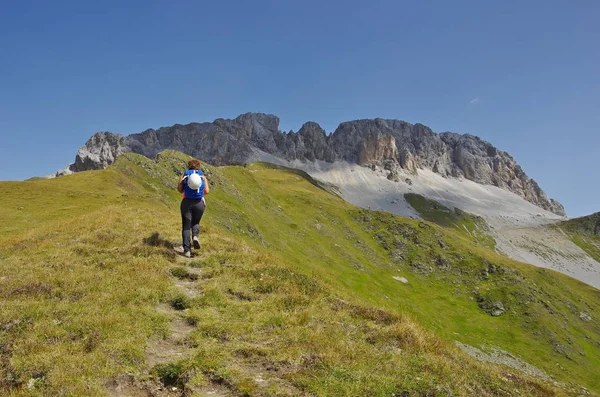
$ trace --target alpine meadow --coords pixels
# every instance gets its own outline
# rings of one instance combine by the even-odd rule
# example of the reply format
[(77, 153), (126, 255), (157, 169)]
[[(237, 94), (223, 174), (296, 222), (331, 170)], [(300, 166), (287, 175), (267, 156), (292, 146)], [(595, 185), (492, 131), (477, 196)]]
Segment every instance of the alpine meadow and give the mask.
[[(600, 394), (600, 293), (596, 288), (556, 271), (522, 263), (496, 252), (494, 233), (479, 216), (451, 208), (415, 193), (404, 198), (423, 219), (415, 219), (355, 206), (342, 199), (335, 187), (299, 170), (262, 162), (217, 167), (203, 163), (203, 171), (212, 184), (200, 233), (202, 248), (187, 260), (177, 253), (181, 232), (177, 180), (190, 156), (167, 149), (153, 159), (134, 153), (123, 153), (107, 169), (83, 171), (53, 179), (36, 178), (21, 182), (0, 182), (0, 391), (7, 396), (347, 396), (591, 396)], [(551, 225), (596, 259), (600, 243), (591, 218)], [(33, 205), (21, 199), (38, 191), (45, 192)]]
[(600, 1), (313, 1), (117, 1), (3, 1), (0, 10), (0, 344), (0, 397), (600, 397), (600, 133)]

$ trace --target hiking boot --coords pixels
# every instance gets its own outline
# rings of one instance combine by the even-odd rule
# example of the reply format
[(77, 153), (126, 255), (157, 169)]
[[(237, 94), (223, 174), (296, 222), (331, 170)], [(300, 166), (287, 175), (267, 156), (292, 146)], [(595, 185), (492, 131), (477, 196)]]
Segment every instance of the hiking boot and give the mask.
[(196, 249), (200, 249), (200, 244), (199, 240), (197, 236), (194, 236), (193, 239), (193, 248)]
[(190, 258), (191, 258), (191, 252), (189, 251), (185, 251), (183, 255), (185, 256), (183, 257)]

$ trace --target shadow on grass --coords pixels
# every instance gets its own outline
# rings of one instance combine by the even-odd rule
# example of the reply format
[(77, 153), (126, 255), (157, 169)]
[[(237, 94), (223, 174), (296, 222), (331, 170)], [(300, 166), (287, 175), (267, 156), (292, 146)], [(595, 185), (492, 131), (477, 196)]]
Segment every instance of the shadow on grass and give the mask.
[(150, 235), (150, 236), (143, 239), (144, 244), (154, 247), (162, 247), (170, 249), (174, 249), (174, 244), (170, 241), (163, 238), (162, 238), (158, 232), (156, 232)]

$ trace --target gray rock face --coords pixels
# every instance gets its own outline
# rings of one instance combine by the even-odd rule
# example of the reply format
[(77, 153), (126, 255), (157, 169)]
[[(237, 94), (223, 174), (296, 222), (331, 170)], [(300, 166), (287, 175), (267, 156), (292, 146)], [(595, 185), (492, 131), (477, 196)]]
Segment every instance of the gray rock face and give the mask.
[(503, 315), (505, 313), (505, 309), (502, 303), (500, 302), (496, 302), (498, 303), (495, 303), (492, 309), (490, 314), (495, 317)]
[(438, 134), (422, 124), (410, 124), (404, 121), (379, 119), (359, 120), (341, 123), (334, 133), (329, 135), (315, 122), (306, 122), (298, 132), (283, 133), (279, 129), (279, 117), (258, 113), (246, 113), (234, 119), (218, 119), (211, 123), (195, 123), (152, 129), (125, 137), (109, 133), (97, 133), (81, 148), (71, 169), (75, 171), (103, 168), (110, 164), (122, 152), (131, 151), (150, 157), (165, 149), (177, 150), (216, 165), (237, 164), (247, 161), (257, 149), (287, 160), (313, 161), (320, 160), (328, 162), (345, 161), (365, 166), (382, 166), (396, 177), (400, 168), (416, 174), (419, 169), (429, 169), (445, 177), (463, 177), (478, 183), (494, 185), (515, 193), (541, 208), (565, 216), (565, 211), (561, 204), (547, 197), (535, 181), (529, 178), (511, 156), (478, 137), (447, 132)]
[(579, 315), (580, 318), (585, 321), (591, 321), (592, 319), (592, 317), (586, 312), (580, 312)]
[[(164, 127), (157, 130), (150, 129), (138, 134), (127, 135), (126, 143), (132, 151), (152, 158), (161, 151), (167, 149), (177, 150), (216, 165), (243, 163), (253, 152), (246, 134), (252, 135), (252, 126), (242, 126), (238, 125), (225, 131), (220, 122), (231, 122), (231, 120), (217, 120), (213, 123), (194, 123), (186, 125), (175, 125), (171, 127)], [(225, 128), (230, 128), (224, 123)]]
[(129, 150), (125, 142), (125, 137), (121, 135), (108, 132), (98, 132), (89, 139), (84, 146), (79, 149), (74, 163), (69, 166), (69, 171), (76, 172), (88, 170), (102, 169), (113, 163), (119, 155)]

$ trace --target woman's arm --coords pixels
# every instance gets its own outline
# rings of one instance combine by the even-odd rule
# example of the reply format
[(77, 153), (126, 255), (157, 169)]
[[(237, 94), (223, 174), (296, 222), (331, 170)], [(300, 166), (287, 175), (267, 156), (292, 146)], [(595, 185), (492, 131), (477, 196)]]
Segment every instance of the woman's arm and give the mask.
[(184, 191), (184, 183), (183, 181), (185, 174), (182, 174), (179, 179), (178, 185), (177, 189), (179, 193), (183, 193)]
[(210, 191), (210, 189), (209, 184), (207, 179), (203, 174), (204, 184), (204, 194), (208, 194)]

